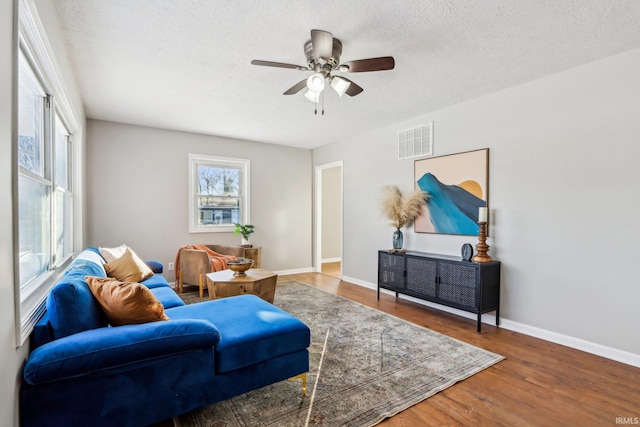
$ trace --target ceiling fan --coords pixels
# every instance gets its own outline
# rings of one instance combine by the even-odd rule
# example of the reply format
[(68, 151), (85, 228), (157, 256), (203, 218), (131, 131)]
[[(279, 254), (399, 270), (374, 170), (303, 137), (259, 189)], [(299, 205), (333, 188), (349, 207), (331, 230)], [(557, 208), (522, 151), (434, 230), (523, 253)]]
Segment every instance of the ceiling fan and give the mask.
[(305, 43), (304, 50), (307, 60), (307, 66), (303, 66), (278, 62), (258, 60), (252, 60), (251, 64), (255, 65), (282, 68), (294, 69), (302, 71), (313, 71), (312, 75), (300, 81), (283, 93), (285, 95), (294, 95), (306, 87), (305, 97), (317, 105), (321, 98), (326, 84), (330, 85), (341, 98), (345, 94), (355, 96), (362, 92), (363, 88), (345, 77), (332, 75), (333, 71), (357, 73), (364, 72), (390, 70), (394, 68), (395, 64), (394, 58), (390, 56), (372, 58), (350, 61), (340, 64), (340, 57), (342, 53), (342, 43), (329, 32), (321, 30), (313, 29), (311, 33), (311, 39)]

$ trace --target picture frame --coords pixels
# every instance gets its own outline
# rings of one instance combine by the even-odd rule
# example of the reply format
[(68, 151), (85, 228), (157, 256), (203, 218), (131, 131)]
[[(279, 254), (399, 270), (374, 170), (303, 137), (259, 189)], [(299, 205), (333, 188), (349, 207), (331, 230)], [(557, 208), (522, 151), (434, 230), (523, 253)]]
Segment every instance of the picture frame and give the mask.
[(489, 148), (482, 149), (422, 159), (414, 161), (414, 184), (416, 188), (427, 192), (426, 204), (421, 213), (414, 221), (414, 232), (421, 233), (464, 235), (478, 236), (479, 232), (478, 217), (480, 207), (488, 207), (489, 189), (488, 185), (489, 167)]

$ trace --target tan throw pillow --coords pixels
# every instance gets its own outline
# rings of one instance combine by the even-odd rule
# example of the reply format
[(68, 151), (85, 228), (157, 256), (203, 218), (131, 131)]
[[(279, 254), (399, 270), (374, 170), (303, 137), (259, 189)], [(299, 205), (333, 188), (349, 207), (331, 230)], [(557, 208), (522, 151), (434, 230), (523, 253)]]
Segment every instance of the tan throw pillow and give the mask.
[(112, 277), (124, 282), (140, 282), (154, 275), (154, 273), (130, 248), (126, 248), (122, 256), (104, 265), (107, 276)]
[(91, 291), (103, 309), (112, 326), (119, 326), (129, 324), (137, 324), (171, 319), (165, 314), (163, 305), (153, 294), (147, 287), (139, 283), (125, 282), (108, 278), (103, 278), (91, 276), (85, 277)]
[(107, 263), (121, 257), (124, 253), (127, 248), (125, 244), (120, 245), (120, 246), (112, 248), (106, 248), (100, 247), (99, 249), (100, 253)]

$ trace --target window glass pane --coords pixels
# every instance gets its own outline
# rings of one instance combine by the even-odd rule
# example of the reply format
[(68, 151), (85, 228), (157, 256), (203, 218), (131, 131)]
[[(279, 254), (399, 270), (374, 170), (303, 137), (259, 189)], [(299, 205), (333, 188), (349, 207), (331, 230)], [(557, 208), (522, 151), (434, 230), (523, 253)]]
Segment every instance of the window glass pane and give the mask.
[(73, 198), (71, 193), (65, 193), (64, 198), (64, 221), (63, 244), (63, 260), (67, 258), (72, 255), (73, 251), (73, 245), (72, 222), (73, 214), (72, 216), (73, 204), (72, 206)]
[(225, 224), (231, 224), (240, 222), (241, 190), (241, 182), (242, 172), (241, 168), (217, 166), (209, 164), (197, 164), (198, 200), (198, 209), (199, 213), (198, 220), (198, 225)]
[(224, 196), (240, 196), (240, 187), (241, 171), (239, 168), (221, 167), (202, 164), (198, 164), (197, 168), (199, 192), (201, 194)]
[(55, 265), (58, 266), (64, 262), (72, 253), (71, 214), (72, 209), (71, 204), (72, 200), (72, 196), (60, 189), (55, 190), (55, 220), (54, 231), (55, 253)]
[(69, 189), (68, 181), (68, 152), (69, 154), (68, 145), (68, 139), (69, 133), (56, 113), (55, 126), (55, 148), (54, 152), (55, 164), (55, 185), (68, 189)]
[(63, 261), (64, 245), (64, 193), (61, 189), (56, 189), (55, 193), (55, 201), (54, 205), (55, 209), (54, 238), (54, 243), (55, 247), (54, 251), (55, 257), (55, 266), (59, 265)]
[(49, 269), (51, 256), (50, 242), (51, 236), (50, 213), (50, 187), (24, 175), (19, 175), (19, 226), (20, 282), (21, 287), (32, 279), (43, 273)]
[(43, 130), (42, 130), (44, 114), (44, 100), (45, 94), (42, 88), (22, 53), (19, 60), (19, 81), (18, 108), (19, 112), (18, 121), (18, 164), (22, 167), (40, 176), (44, 176), (44, 151)]

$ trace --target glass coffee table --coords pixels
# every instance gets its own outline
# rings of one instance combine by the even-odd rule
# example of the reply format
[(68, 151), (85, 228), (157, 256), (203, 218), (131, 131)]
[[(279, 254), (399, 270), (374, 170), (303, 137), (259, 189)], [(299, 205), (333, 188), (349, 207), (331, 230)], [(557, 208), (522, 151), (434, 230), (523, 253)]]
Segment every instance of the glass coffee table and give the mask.
[(246, 271), (244, 276), (235, 276), (232, 270), (227, 269), (220, 271), (206, 274), (208, 291), (210, 299), (215, 299), (245, 294), (254, 294), (268, 302), (273, 304), (277, 279), (277, 274), (271, 271), (263, 269), (250, 269)]

